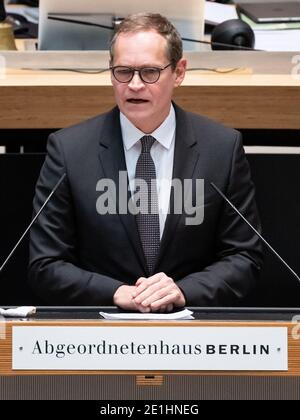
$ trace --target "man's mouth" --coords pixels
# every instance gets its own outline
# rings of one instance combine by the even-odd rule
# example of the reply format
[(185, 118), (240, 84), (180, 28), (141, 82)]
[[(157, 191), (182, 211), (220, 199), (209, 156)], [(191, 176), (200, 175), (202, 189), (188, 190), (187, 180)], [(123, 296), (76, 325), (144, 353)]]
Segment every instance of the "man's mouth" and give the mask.
[(149, 102), (148, 100), (140, 99), (131, 98), (126, 101), (132, 104), (141, 104)]

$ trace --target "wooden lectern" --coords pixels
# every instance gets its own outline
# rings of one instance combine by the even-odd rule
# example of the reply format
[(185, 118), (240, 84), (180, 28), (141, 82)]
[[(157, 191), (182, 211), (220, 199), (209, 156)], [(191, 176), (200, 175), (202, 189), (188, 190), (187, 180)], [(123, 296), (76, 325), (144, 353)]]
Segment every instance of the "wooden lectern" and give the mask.
[[(277, 310), (231, 309), (193, 309), (196, 320), (172, 321), (108, 321), (100, 318), (99, 314), (100, 308), (52, 309), (38, 309), (36, 317), (29, 319), (6, 319), (2, 324), (0, 344), (0, 399), (86, 399), (109, 400), (193, 400), (216, 399), (300, 399), (300, 336), (297, 322), (300, 317), (300, 310), (293, 311), (281, 309)], [(129, 327), (133, 330), (140, 327), (152, 328), (156, 327), (177, 328), (188, 327), (221, 328), (228, 327), (248, 329), (255, 327), (266, 328), (267, 333), (281, 327), (287, 331), (288, 369), (284, 371), (237, 371), (161, 370), (150, 371), (96, 370), (13, 370), (13, 351), (12, 332), (14, 327), (21, 327), (22, 331), (29, 327), (50, 327), (65, 327), (69, 329), (80, 327), (104, 327), (115, 331), (120, 327)]]

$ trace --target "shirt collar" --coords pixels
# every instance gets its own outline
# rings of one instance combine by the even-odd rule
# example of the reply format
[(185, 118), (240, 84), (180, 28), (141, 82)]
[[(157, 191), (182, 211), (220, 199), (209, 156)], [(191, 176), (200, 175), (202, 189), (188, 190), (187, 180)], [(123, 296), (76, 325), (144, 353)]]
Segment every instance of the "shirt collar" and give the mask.
[[(172, 103), (169, 114), (163, 122), (151, 135), (166, 149), (170, 149), (174, 135), (176, 127), (176, 122), (175, 111)], [(130, 150), (145, 134), (131, 123), (127, 117), (120, 111), (120, 121), (123, 141), (126, 151)]]

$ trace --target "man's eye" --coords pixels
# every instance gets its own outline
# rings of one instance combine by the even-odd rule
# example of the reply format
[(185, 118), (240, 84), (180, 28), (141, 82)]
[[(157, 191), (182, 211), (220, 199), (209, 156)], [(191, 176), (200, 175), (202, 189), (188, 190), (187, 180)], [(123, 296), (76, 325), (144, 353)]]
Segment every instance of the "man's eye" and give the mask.
[(117, 74), (122, 75), (128, 75), (132, 73), (132, 70), (130, 69), (117, 69), (115, 70)]
[(144, 76), (149, 76), (156, 75), (158, 70), (154, 68), (144, 68), (142, 71)]

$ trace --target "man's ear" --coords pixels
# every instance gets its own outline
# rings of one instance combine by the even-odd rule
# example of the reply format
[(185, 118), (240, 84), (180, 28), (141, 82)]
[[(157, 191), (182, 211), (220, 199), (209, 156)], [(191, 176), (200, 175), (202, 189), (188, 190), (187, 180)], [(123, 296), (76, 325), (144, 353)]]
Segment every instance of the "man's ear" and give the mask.
[(185, 58), (181, 58), (183, 59), (180, 59), (176, 66), (175, 72), (176, 76), (175, 83), (175, 87), (176, 87), (180, 86), (184, 79), (186, 71), (187, 65), (187, 61)]

